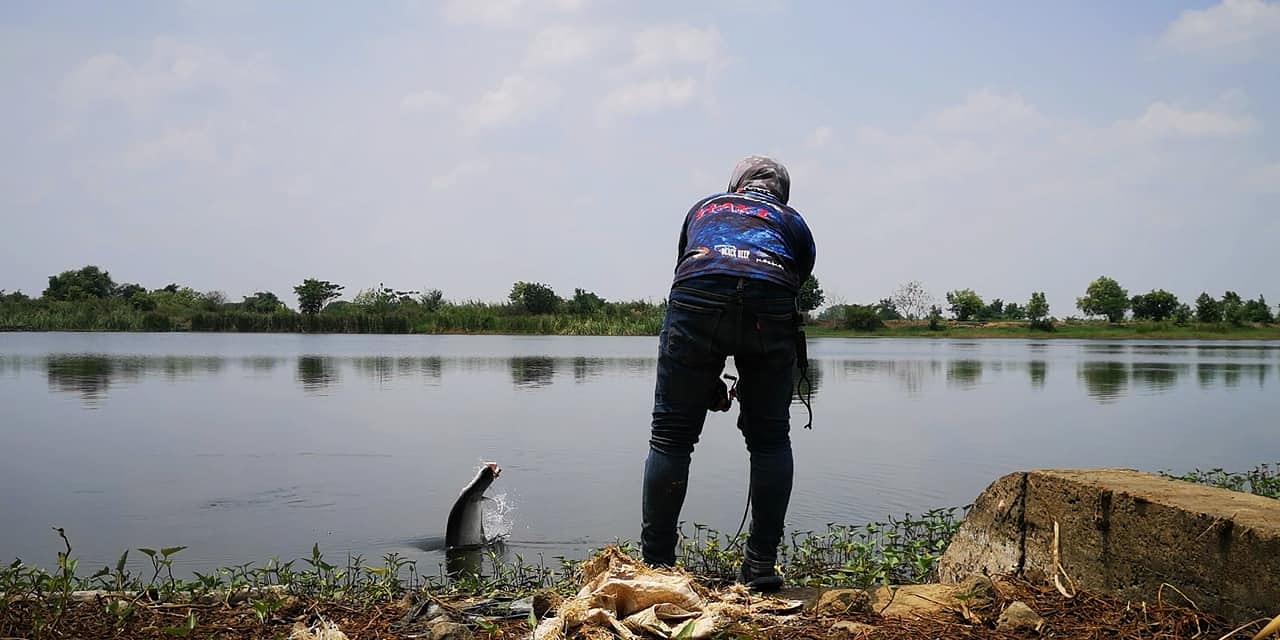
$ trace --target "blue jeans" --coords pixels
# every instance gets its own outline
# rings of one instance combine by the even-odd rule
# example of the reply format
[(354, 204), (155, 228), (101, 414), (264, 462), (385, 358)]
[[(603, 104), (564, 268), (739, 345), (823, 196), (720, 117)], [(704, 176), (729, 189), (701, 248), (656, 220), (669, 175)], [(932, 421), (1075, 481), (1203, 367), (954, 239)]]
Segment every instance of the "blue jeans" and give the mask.
[(793, 461), (790, 439), (790, 408), (799, 324), (795, 296), (785, 288), (765, 281), (723, 276), (706, 276), (682, 282), (672, 288), (660, 336), (655, 395), (649, 451), (644, 471), (641, 544), (644, 561), (654, 566), (675, 564), (679, 515), (685, 498), (691, 454), (699, 438), (727, 356), (733, 355), (738, 373), (739, 416), (737, 424), (744, 437), (750, 457), (751, 524), (745, 553), (749, 566), (760, 572), (771, 572), (776, 558), (792, 487)]

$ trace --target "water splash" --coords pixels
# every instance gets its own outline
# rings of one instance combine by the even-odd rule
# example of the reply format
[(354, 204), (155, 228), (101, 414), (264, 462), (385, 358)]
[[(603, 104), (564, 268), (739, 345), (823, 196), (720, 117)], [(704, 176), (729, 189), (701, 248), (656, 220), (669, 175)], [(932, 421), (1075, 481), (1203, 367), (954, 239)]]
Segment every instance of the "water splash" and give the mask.
[(505, 539), (509, 536), (513, 528), (514, 522), (512, 515), (515, 510), (515, 506), (506, 493), (486, 497), (482, 508), (483, 528), (487, 538), (486, 542), (493, 542)]

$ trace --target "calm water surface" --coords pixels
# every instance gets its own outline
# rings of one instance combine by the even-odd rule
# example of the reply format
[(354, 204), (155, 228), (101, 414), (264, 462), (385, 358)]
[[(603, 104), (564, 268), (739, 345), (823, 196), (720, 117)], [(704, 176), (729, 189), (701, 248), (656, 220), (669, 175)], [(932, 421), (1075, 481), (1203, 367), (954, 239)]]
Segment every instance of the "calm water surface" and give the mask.
[[(442, 556), (415, 546), (424, 538), (441, 536), (449, 505), (483, 460), (496, 460), (504, 472), (488, 493), (506, 498), (511, 553), (573, 556), (612, 541), (638, 538), (639, 492), (654, 380), (656, 338), (631, 338), (169, 334), (0, 334), (0, 556), (50, 564), (60, 544), (49, 526), (66, 527), (84, 566), (101, 567), (128, 547), (186, 545), (178, 566), (186, 570), (307, 555), (313, 542), (328, 554), (399, 552), (433, 573)], [(802, 530), (966, 504), (992, 480), (1008, 472), (1039, 467), (1121, 466), (1152, 471), (1220, 467), (1239, 470), (1280, 459), (1280, 345), (1260, 343), (811, 339), (815, 428), (803, 431), (804, 408), (792, 406), (797, 476), (787, 527)], [(743, 511), (747, 470), (745, 449), (734, 425), (735, 411), (710, 415), (695, 455), (684, 519), (733, 532)]]

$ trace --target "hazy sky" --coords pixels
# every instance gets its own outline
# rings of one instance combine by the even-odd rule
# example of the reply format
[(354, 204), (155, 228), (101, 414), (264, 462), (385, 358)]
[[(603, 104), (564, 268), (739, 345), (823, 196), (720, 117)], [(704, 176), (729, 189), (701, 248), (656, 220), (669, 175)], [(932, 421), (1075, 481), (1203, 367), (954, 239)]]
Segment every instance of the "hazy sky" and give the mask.
[(515, 280), (545, 281), (565, 296), (580, 286), (610, 299), (663, 298), (669, 285), (681, 220), (693, 200), (724, 188), (733, 164), (746, 153), (772, 153), (791, 168), (793, 201), (817, 236), (817, 274), (832, 301), (871, 302), (915, 278), (937, 297), (956, 287), (1024, 303), (1033, 290), (1046, 290), (1054, 315), (1069, 315), (1090, 279), (1106, 273), (1135, 293), (1162, 286), (1185, 298), (1230, 289), (1280, 303), (1280, 1), (972, 2), (493, 0), (358, 2), (154, 2), (0, 2), (0, 288), (39, 294), (50, 274), (92, 263), (108, 269), (116, 280), (158, 287), (173, 282), (239, 296), (270, 289), (294, 304), (291, 287), (307, 276), (333, 280), (352, 293), (382, 283), (404, 289), (441, 288), (449, 299), (502, 300)]

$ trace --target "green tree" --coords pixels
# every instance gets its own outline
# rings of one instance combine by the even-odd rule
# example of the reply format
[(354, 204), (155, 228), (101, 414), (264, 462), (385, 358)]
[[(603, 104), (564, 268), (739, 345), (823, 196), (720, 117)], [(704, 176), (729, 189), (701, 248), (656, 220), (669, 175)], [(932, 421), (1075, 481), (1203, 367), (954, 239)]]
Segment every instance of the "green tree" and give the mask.
[(570, 313), (577, 315), (591, 315), (603, 311), (607, 303), (607, 301), (594, 293), (580, 288), (575, 288), (574, 297), (565, 303)]
[(150, 292), (148, 296), (156, 306), (171, 312), (196, 310), (204, 307), (205, 301), (205, 295), (189, 287), (172, 284), (167, 287)]
[(80, 300), (92, 298), (105, 298), (111, 296), (116, 290), (116, 286), (109, 273), (92, 264), (77, 270), (68, 270), (57, 275), (49, 276), (47, 289), (43, 292), (43, 297), (48, 300), (69, 301)]
[(1101, 276), (1090, 284), (1087, 288), (1085, 296), (1077, 299), (1077, 307), (1087, 315), (1098, 315), (1105, 316), (1109, 321), (1114, 323), (1123, 320), (1130, 303), (1128, 292), (1115, 280), (1105, 276)]
[(1193, 312), (1190, 306), (1184, 303), (1180, 303), (1174, 311), (1172, 315), (1175, 324), (1179, 326), (1183, 326), (1187, 325), (1193, 316)]
[(112, 292), (113, 296), (127, 300), (131, 299), (134, 295), (147, 292), (146, 288), (137, 283), (119, 284)]
[(1022, 320), (1026, 318), (1026, 309), (1014, 302), (1010, 302), (1005, 305), (1002, 316), (1008, 320)]
[(1219, 302), (1206, 292), (1202, 292), (1196, 299), (1196, 309), (1195, 314), (1198, 321), (1202, 323), (1217, 323), (1222, 321), (1222, 308)]
[(272, 313), (283, 310), (285, 305), (273, 292), (256, 292), (251, 296), (245, 296), (241, 305), (242, 309), (250, 312), (259, 313)]
[(433, 288), (425, 290), (420, 296), (419, 294), (418, 303), (426, 312), (434, 312), (440, 309), (443, 305), (443, 294), (440, 289)]
[(294, 291), (298, 298), (300, 312), (309, 315), (315, 315), (323, 308), (328, 301), (338, 297), (344, 286), (324, 280), (319, 280), (307, 278), (299, 285), (294, 287)]
[(971, 319), (982, 311), (984, 304), (980, 296), (970, 289), (963, 289), (947, 292), (945, 296), (949, 306), (948, 308), (957, 321), (966, 321)]
[(999, 320), (1005, 317), (1004, 313), (1005, 307), (1003, 300), (999, 298), (995, 298), (989, 303), (983, 306), (981, 310), (976, 315), (977, 319), (982, 320)]
[(804, 282), (799, 290), (797, 303), (800, 311), (806, 313), (815, 309), (821, 306), (825, 300), (825, 295), (821, 287), (817, 278), (811, 273)]
[(18, 304), (24, 304), (30, 302), (30, 297), (18, 290), (7, 294), (0, 288), (0, 303), (17, 305)]
[(874, 305), (877, 316), (882, 320), (902, 320), (902, 315), (898, 309), (895, 301), (891, 298), (884, 298)]
[(945, 328), (942, 310), (936, 305), (932, 305), (927, 316), (929, 329), (933, 331), (939, 331)]
[(406, 290), (398, 290), (388, 287), (383, 283), (379, 283), (378, 287), (359, 291), (352, 299), (352, 304), (371, 312), (380, 313), (386, 313), (406, 303), (415, 303), (412, 296), (419, 292)]
[(1035, 329), (1051, 329), (1052, 327), (1049, 317), (1050, 307), (1043, 292), (1033, 292), (1026, 306), (1025, 311), (1026, 316), (1030, 321), (1031, 327)]
[(126, 301), (136, 310), (147, 311), (153, 310), (155, 306), (155, 302), (150, 297), (145, 287), (135, 283), (118, 285), (113, 292), (113, 296)]
[(516, 281), (508, 297), (514, 306), (528, 313), (535, 314), (547, 314), (555, 311), (559, 303), (559, 299), (552, 288), (547, 284)]
[(1178, 307), (1179, 301), (1175, 295), (1162, 289), (1158, 289), (1145, 294), (1135, 295), (1131, 300), (1132, 315), (1135, 320), (1149, 320), (1160, 321), (1170, 318)]
[(1235, 326), (1242, 326), (1246, 320), (1245, 308), (1242, 300), (1236, 292), (1232, 291), (1225, 292), (1221, 302), (1222, 316), (1223, 320)]
[(206, 310), (211, 311), (216, 311), (228, 301), (225, 292), (217, 290), (211, 290), (200, 295), (200, 306)]
[(1257, 299), (1245, 302), (1244, 307), (1244, 314), (1246, 319), (1251, 322), (1268, 324), (1273, 323), (1275, 319), (1263, 295), (1259, 295)]

